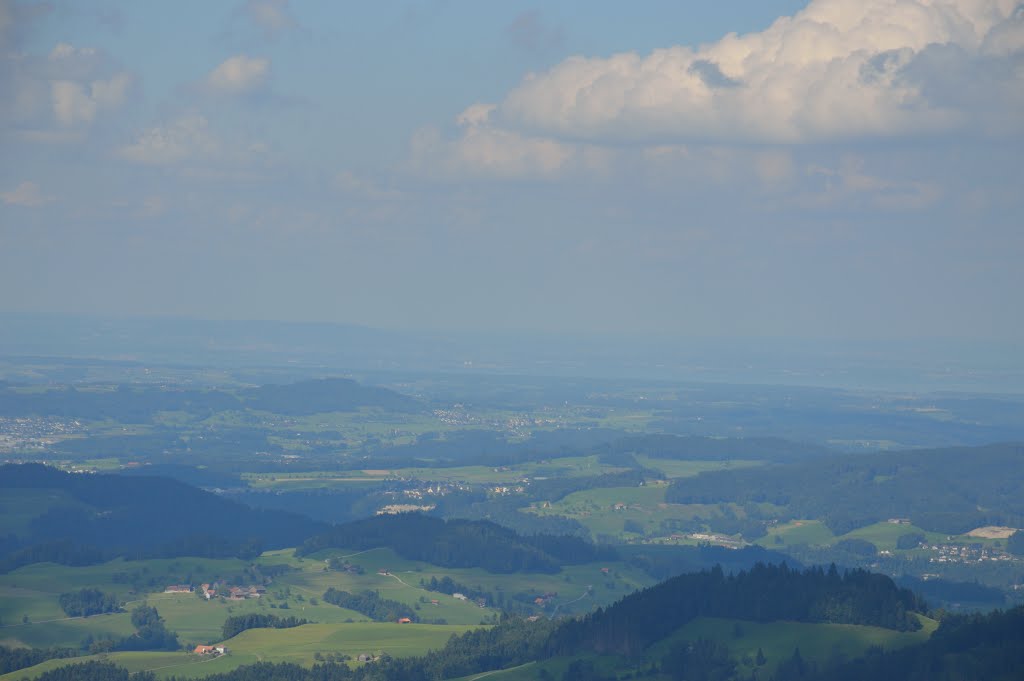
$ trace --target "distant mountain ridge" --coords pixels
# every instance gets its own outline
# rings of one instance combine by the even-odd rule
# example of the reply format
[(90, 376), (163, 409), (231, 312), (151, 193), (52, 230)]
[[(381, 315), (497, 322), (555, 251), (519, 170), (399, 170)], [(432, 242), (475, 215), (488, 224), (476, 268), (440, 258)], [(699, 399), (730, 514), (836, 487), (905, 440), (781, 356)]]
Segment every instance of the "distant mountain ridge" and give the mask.
[(418, 411), (424, 408), (418, 400), (386, 388), (366, 386), (348, 378), (325, 378), (306, 380), (288, 384), (271, 384), (237, 390), (210, 389), (206, 390), (189, 390), (148, 385), (86, 386), (68, 386), (28, 392), (11, 383), (0, 383), (0, 416), (18, 417), (33, 416), (53, 416), (89, 419), (112, 419), (133, 423), (149, 422), (158, 412), (181, 411), (204, 418), (218, 412), (251, 409), (295, 416), (337, 411), (350, 412), (365, 408), (376, 408), (405, 413)]

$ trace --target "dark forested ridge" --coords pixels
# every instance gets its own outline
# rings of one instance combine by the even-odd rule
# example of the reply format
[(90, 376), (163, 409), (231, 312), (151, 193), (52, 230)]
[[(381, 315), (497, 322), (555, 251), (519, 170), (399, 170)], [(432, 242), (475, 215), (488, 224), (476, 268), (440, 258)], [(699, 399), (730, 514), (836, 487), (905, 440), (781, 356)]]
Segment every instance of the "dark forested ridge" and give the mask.
[(758, 565), (748, 571), (727, 575), (720, 569), (681, 575), (631, 595), (606, 609), (600, 609), (580, 620), (568, 623), (560, 630), (553, 643), (556, 650), (564, 654), (585, 648), (603, 653), (635, 655), (698, 616), (727, 617), (760, 621), (786, 620), (804, 622), (822, 622), (873, 625), (900, 630), (911, 630), (921, 627), (913, 613), (922, 611), (924, 606), (911, 591), (897, 587), (888, 577), (859, 570), (841, 573), (833, 567), (826, 571), (820, 568), (793, 570), (783, 565)]
[(825, 458), (787, 465), (709, 472), (693, 478), (675, 480), (665, 496), (667, 501), (678, 503), (768, 502), (787, 508), (794, 518), (821, 518), (836, 535), (892, 517), (906, 517), (923, 529), (957, 535), (983, 525), (1024, 526), (1024, 445), (1004, 444), (981, 447), (907, 451)]
[(284, 385), (266, 385), (242, 391), (240, 396), (247, 408), (289, 415), (307, 415), (316, 413), (342, 411), (355, 411), (364, 407), (373, 407), (395, 412), (410, 412), (422, 410), (423, 405), (416, 399), (385, 388), (364, 386), (351, 379), (337, 378), (328, 378), (302, 381)]
[(306, 555), (327, 548), (364, 549), (390, 547), (403, 557), (446, 567), (480, 567), (494, 573), (533, 572), (558, 572), (561, 565), (583, 563), (605, 559), (615, 554), (611, 549), (601, 548), (575, 537), (556, 537), (544, 535), (520, 536), (512, 530), (487, 521), (451, 519), (445, 520), (420, 514), (379, 515), (378, 516), (334, 527), (327, 532), (309, 539), (296, 551), (296, 555)]
[(78, 650), (67, 648), (23, 648), (0, 646), (0, 675), (33, 666), (49, 659), (74, 657), (82, 653)]
[(0, 566), (6, 569), (44, 560), (74, 564), (86, 564), (119, 556), (131, 558), (190, 555), (211, 557), (250, 556), (265, 548), (283, 548), (323, 530), (325, 526), (298, 515), (281, 511), (256, 510), (174, 480), (161, 478), (71, 474), (38, 464), (0, 465), (0, 489), (38, 490), (62, 490), (76, 505), (54, 505), (30, 522), (29, 534), (4, 540), (5, 554)]

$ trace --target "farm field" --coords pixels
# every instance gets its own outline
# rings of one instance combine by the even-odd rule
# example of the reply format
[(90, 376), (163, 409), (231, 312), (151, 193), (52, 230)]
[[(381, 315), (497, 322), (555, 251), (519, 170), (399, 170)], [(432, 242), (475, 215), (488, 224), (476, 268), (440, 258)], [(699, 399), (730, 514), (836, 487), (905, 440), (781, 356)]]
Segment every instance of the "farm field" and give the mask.
[(461, 466), (438, 468), (427, 467), (366, 470), (319, 471), (277, 473), (244, 473), (242, 478), (254, 489), (290, 491), (342, 487), (395, 479), (431, 481), (450, 481), (474, 484), (507, 484), (521, 481), (525, 478), (543, 479), (553, 477), (573, 477), (588, 476), (625, 471), (625, 468), (601, 463), (596, 456), (574, 456), (502, 467), (480, 466)]
[[(379, 591), (383, 597), (420, 607), (419, 616), (428, 619), (444, 619), (450, 623), (471, 624), (499, 614), (496, 610), (457, 600), (448, 595), (428, 591), (420, 587), (420, 579), (428, 583), (433, 576), (439, 580), (446, 576), (461, 584), (497, 595), (502, 593), (508, 601), (518, 594), (530, 595), (529, 601), (546, 593), (558, 593), (545, 608), (536, 608), (536, 614), (550, 614), (557, 605), (559, 614), (581, 613), (608, 604), (635, 590), (652, 584), (654, 580), (637, 568), (620, 562), (566, 566), (557, 574), (528, 573), (496, 574), (477, 568), (444, 568), (401, 558), (389, 549), (374, 549), (356, 554), (336, 550), (322, 551), (307, 557), (307, 562), (348, 555), (350, 560), (365, 569), (365, 575), (352, 575), (314, 570), (288, 574), (284, 579), (294, 589), (301, 588), (306, 593), (322, 593), (329, 586), (347, 590), (368, 588)], [(389, 571), (388, 577), (376, 573), (381, 569)], [(429, 600), (438, 600), (438, 605), (431, 605)], [(606, 575), (601, 568), (609, 568)]]
[[(557, 502), (546, 504), (534, 504), (520, 511), (545, 516), (563, 516), (577, 521), (589, 530), (593, 539), (608, 541), (639, 536), (625, 529), (627, 523), (635, 523), (643, 529), (643, 537), (663, 537), (666, 541), (676, 531), (670, 528), (676, 523), (689, 521), (699, 516), (705, 518), (721, 514), (720, 505), (694, 504), (671, 504), (664, 501), (668, 482), (654, 480), (642, 486), (597, 488), (571, 493)], [(734, 512), (742, 513), (742, 509), (735, 507)]]
[(767, 534), (754, 542), (767, 548), (777, 547), (781, 544), (789, 544), (828, 545), (834, 543), (836, 537), (821, 520), (795, 520), (790, 522), (782, 524), (769, 528)]
[[(915, 533), (924, 534), (929, 543), (938, 543), (946, 541), (947, 535), (940, 533), (926, 531), (913, 525), (900, 524), (881, 522), (856, 529), (844, 535), (837, 537), (837, 541), (856, 538), (868, 541), (875, 545), (880, 550), (896, 550), (896, 544), (899, 537), (906, 534)], [(962, 537), (964, 541), (970, 542), (970, 538)]]

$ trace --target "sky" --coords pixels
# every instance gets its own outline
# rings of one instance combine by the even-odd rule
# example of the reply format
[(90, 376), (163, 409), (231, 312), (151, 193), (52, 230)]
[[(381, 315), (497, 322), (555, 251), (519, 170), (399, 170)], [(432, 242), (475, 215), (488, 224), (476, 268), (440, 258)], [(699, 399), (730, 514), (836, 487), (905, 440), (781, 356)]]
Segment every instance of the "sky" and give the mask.
[(283, 0), (143, 2), (0, 2), (0, 313), (24, 313), (339, 322), (389, 328), (649, 335), (664, 338), (957, 339), (1024, 341), (1024, 6), (1013, 0), (773, 0), (499, 3), (474, 1), (304, 2)]

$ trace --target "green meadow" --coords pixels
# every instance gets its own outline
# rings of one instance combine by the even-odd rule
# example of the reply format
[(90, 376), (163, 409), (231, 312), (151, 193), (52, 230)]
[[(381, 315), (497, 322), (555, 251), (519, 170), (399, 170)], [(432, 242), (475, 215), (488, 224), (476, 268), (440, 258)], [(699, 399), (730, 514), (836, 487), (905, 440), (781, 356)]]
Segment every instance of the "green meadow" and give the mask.
[[(664, 501), (668, 483), (664, 481), (649, 481), (644, 486), (626, 487), (595, 488), (572, 493), (554, 503), (536, 503), (520, 511), (533, 514), (563, 516), (576, 520), (588, 529), (594, 539), (623, 538), (627, 539), (639, 536), (623, 530), (627, 521), (639, 524), (647, 538), (661, 537), (667, 540), (673, 532), (664, 528), (673, 521), (686, 521), (698, 517), (706, 518), (719, 515), (721, 511), (719, 505), (693, 504), (671, 504)], [(736, 514), (743, 514), (742, 507), (731, 506)]]
[[(874, 524), (859, 528), (837, 538), (836, 541), (855, 538), (868, 541), (875, 545), (879, 550), (896, 550), (896, 544), (899, 537), (906, 534), (917, 533), (925, 535), (928, 541), (934, 543), (946, 541), (946, 535), (940, 533), (928, 532), (916, 526), (884, 522)], [(968, 541), (970, 538), (962, 538)]]
[(754, 543), (770, 548), (777, 547), (780, 543), (795, 545), (799, 544), (816, 545), (828, 545), (834, 543), (835, 535), (820, 520), (796, 520), (782, 524), (769, 528), (767, 534), (759, 539)]

